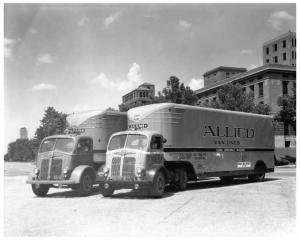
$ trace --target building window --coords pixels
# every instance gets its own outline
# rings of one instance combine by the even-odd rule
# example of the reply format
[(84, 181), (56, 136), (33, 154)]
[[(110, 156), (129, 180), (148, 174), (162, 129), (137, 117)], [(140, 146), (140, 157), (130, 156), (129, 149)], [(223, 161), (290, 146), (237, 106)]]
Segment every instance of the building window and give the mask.
[(269, 47), (266, 47), (266, 53), (268, 56), (269, 52)]
[(288, 83), (290, 82), (286, 81), (283, 81), (282, 84), (282, 93), (283, 95), (287, 95), (288, 93)]
[(276, 56), (273, 57), (273, 62), (276, 63), (278, 62), (278, 57)]
[(283, 60), (286, 60), (286, 53), (283, 53)]
[(254, 85), (250, 85), (249, 88), (251, 92), (254, 92)]
[(258, 84), (259, 88), (259, 97), (263, 97), (263, 93), (264, 95), (263, 90), (263, 83), (262, 82)]
[(266, 59), (266, 63), (269, 63), (269, 59)]
[(140, 92), (140, 98), (142, 98), (142, 92)]
[(283, 40), (283, 48), (286, 48), (286, 40)]
[(229, 78), (230, 73), (228, 72), (226, 72), (226, 78)]
[(292, 59), (294, 59), (294, 51), (292, 51)]
[(273, 49), (276, 53), (277, 49), (277, 44), (274, 44), (273, 47)]

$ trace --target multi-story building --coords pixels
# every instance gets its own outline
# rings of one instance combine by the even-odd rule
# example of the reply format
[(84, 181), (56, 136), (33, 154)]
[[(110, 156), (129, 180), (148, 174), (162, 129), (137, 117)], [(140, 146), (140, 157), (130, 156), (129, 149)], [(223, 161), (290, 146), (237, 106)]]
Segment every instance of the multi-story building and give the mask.
[(131, 108), (137, 106), (143, 105), (145, 104), (152, 103), (155, 97), (155, 85), (150, 83), (143, 83), (137, 88), (123, 96), (122, 97), (122, 105), (126, 107), (127, 108)]
[(264, 43), (263, 44), (263, 64), (274, 63), (286, 65), (296, 66), (296, 33), (290, 31), (286, 33), (275, 38)]
[(204, 86), (206, 86), (214, 84), (224, 79), (232, 77), (234, 75), (245, 72), (248, 70), (245, 68), (229, 67), (221, 66), (216, 68), (215, 68), (203, 74), (204, 80)]

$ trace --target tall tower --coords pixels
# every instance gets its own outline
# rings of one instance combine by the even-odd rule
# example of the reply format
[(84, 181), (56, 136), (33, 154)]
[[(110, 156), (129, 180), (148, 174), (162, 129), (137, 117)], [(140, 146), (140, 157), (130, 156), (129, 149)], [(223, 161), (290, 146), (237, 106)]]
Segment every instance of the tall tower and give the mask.
[(28, 132), (26, 128), (27, 127), (24, 127), (20, 128), (20, 138), (23, 139), (28, 139)]

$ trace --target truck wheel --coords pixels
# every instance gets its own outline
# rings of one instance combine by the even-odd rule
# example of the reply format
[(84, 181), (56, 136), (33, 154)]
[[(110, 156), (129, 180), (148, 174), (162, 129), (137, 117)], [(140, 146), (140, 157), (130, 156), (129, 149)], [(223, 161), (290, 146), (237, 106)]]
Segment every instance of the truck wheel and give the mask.
[(104, 197), (109, 197), (113, 195), (114, 191), (114, 189), (110, 187), (107, 189), (106, 190), (103, 186), (101, 189), (101, 193), (103, 196)]
[(93, 180), (92, 176), (88, 172), (84, 172), (81, 178), (81, 182), (79, 184), (77, 188), (77, 190), (80, 196), (85, 196), (90, 194), (92, 190), (93, 184)]
[(265, 177), (265, 169), (260, 168), (256, 168), (258, 169), (255, 169), (255, 173), (250, 175), (248, 175), (248, 179), (251, 181), (255, 182), (259, 182), (264, 181)]
[(157, 172), (155, 176), (153, 181), (153, 185), (151, 191), (151, 195), (154, 197), (161, 197), (163, 195), (165, 188), (165, 179), (164, 174), (160, 171), (158, 172)]
[(220, 180), (224, 182), (229, 183), (233, 181), (234, 177), (232, 176), (224, 176), (220, 177)]
[(30, 185), (32, 186), (32, 190), (35, 195), (39, 197), (43, 197), (46, 196), (48, 192), (50, 187), (49, 185), (34, 184)]
[(181, 169), (179, 172), (179, 179), (177, 185), (178, 189), (182, 191), (186, 190), (187, 186), (187, 173), (185, 169)]

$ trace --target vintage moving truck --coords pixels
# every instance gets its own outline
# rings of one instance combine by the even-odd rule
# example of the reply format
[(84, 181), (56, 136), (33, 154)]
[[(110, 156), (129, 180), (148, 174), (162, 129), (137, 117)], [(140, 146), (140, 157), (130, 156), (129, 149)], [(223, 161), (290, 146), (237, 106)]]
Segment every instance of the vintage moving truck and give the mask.
[(180, 190), (186, 189), (188, 181), (195, 181), (204, 177), (217, 177), (225, 181), (231, 180), (235, 177), (247, 176), (251, 181), (264, 181), (265, 173), (274, 171), (274, 134), (272, 117), (263, 115), (244, 113), (168, 103), (163, 103), (138, 107), (128, 111), (128, 131), (116, 133), (111, 136), (106, 154), (106, 163), (103, 169), (105, 178), (100, 184), (103, 196), (111, 196), (115, 190), (124, 188), (133, 189), (148, 188), (152, 196), (163, 196), (166, 183), (174, 185)]
[(44, 138), (39, 148), (36, 161), (36, 167), (33, 172), (28, 178), (27, 183), (32, 185), (32, 191), (38, 196), (46, 196), (50, 187), (69, 187), (78, 191), (80, 195), (88, 195), (91, 191), (93, 184), (96, 183), (98, 175), (97, 173), (101, 167), (105, 162), (105, 156), (107, 145), (109, 138), (113, 133), (125, 130), (127, 129), (127, 114), (108, 110), (104, 111), (98, 110), (93, 111), (87, 111), (79, 113), (74, 113), (67, 116), (67, 123), (68, 127), (65, 132), (65, 135), (55, 135)]

